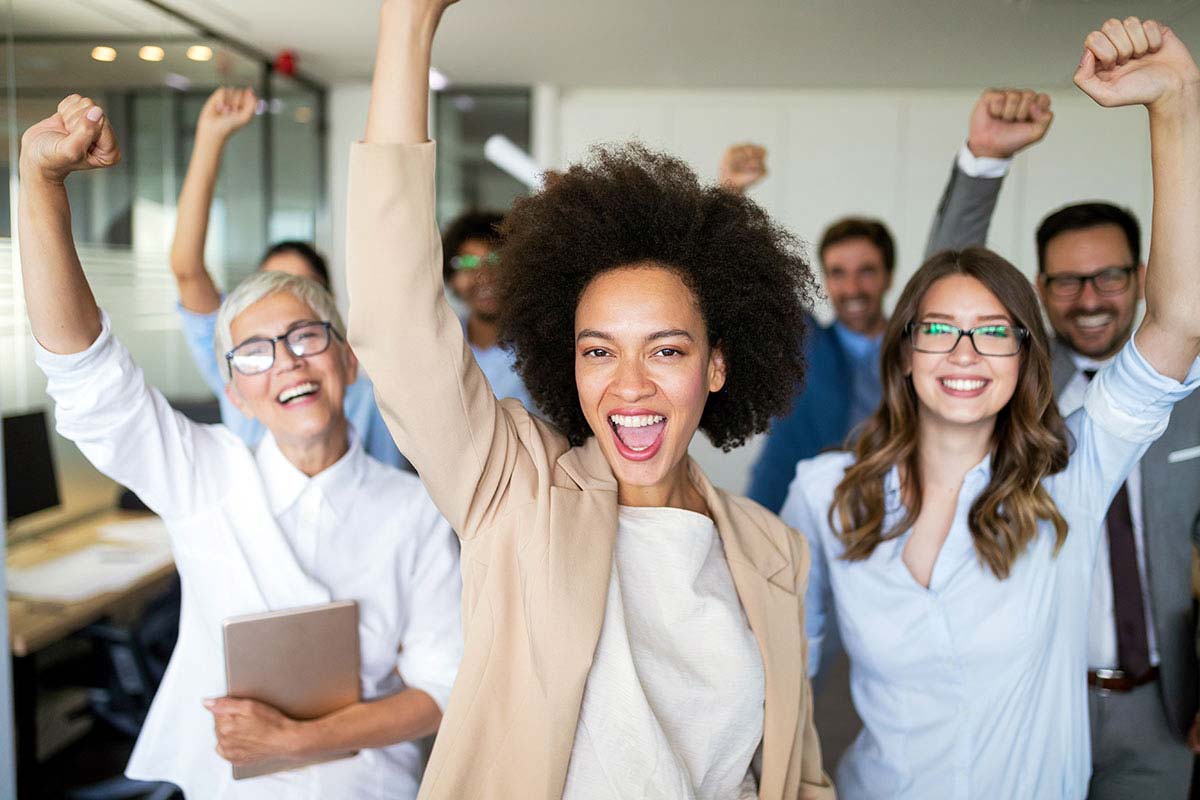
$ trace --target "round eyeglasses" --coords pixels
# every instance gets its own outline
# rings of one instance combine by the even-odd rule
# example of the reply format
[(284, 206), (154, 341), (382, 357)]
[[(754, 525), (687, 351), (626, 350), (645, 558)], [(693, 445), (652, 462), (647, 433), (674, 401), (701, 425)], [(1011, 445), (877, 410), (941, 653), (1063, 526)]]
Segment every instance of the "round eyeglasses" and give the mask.
[(969, 330), (964, 330), (948, 323), (926, 321), (909, 323), (906, 327), (913, 349), (922, 353), (943, 354), (954, 352), (962, 338), (967, 337), (978, 354), (985, 356), (1012, 356), (1019, 353), (1023, 341), (1029, 336), (1029, 331), (1021, 327), (1004, 324), (978, 326)]
[(1121, 294), (1127, 290), (1131, 282), (1133, 274), (1138, 270), (1138, 264), (1124, 267), (1110, 267), (1089, 275), (1080, 275), (1067, 273), (1056, 275), (1043, 274), (1041, 280), (1054, 297), (1062, 299), (1073, 299), (1081, 294), (1085, 284), (1091, 283), (1098, 295), (1113, 296)]
[(327, 350), (333, 336), (341, 337), (329, 321), (305, 321), (293, 324), (281, 335), (274, 337), (255, 337), (241, 343), (224, 355), (232, 378), (233, 369), (246, 376), (260, 374), (272, 368), (275, 361), (276, 342), (284, 342), (289, 352), (298, 357), (315, 356)]

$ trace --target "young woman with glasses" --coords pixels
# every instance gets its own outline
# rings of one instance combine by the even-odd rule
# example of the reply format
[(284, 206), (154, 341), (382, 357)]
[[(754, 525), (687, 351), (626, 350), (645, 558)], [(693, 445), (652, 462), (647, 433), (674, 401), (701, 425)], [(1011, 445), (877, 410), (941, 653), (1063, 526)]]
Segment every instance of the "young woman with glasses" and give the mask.
[(1047, 338), (1034, 290), (1020, 271), (984, 249), (942, 253), (928, 261), (907, 284), (890, 321), (882, 347), (883, 404), (847, 452), (831, 453), (800, 464), (781, 516), (809, 538), (814, 562), (808, 595), (809, 669), (818, 666), (823, 635), (834, 617), (851, 660), (852, 695), (865, 727), (838, 767), (838, 795), (848, 798), (1084, 798), (1090, 766), (1086, 670), (1087, 621), (1095, 554), (1109, 502), (1149, 444), (1163, 432), (1173, 404), (1200, 384), (1200, 226), (1200, 71), (1181, 41), (1163, 25), (1131, 19), (1109, 22), (1088, 37), (1075, 83), (1103, 106), (1144, 104), (1149, 112), (1155, 192), (1153, 246), (1146, 281), (1146, 319), (1110, 367), (1092, 380), (1084, 408), (1063, 422), (1055, 408)]
[[(371, 458), (349, 428), (343, 397), (358, 368), (330, 293), (308, 279), (276, 271), (259, 272), (238, 286), (222, 303), (215, 322), (219, 350), (211, 355), (225, 381), (225, 393), (248, 418), (259, 420), (267, 432), (253, 450), (224, 425), (200, 425), (183, 418), (148, 382), (94, 300), (73, 244), (65, 179), (75, 171), (113, 166), (120, 158), (116, 140), (101, 108), (75, 94), (62, 102), (57, 113), (29, 129), (21, 140), (19, 217), (24, 286), (39, 365), (46, 374), (60, 433), (74, 442), (99, 470), (135, 491), (166, 523), (183, 591), (179, 639), (126, 770), (131, 778), (173, 782), (194, 798), (412, 798), (417, 792), (426, 750), (419, 740), (437, 731), (461, 655), (459, 564), (453, 535), (416, 478)], [(226, 697), (221, 625), (230, 616), (317, 604), (335, 599), (358, 601), (362, 701), (314, 720), (295, 720), (256, 700)], [(280, 759), (297, 763), (355, 750), (354, 757), (235, 782), (228, 764)]]

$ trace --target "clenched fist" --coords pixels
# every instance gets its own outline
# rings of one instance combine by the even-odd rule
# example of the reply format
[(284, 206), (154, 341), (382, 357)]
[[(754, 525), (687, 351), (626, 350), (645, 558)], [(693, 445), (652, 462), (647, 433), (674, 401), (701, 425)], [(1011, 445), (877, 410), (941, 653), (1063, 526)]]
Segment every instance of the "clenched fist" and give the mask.
[(1023, 149), (1041, 140), (1046, 134), (1053, 120), (1050, 96), (1029, 90), (995, 89), (984, 92), (973, 108), (969, 124), (968, 147), (976, 157), (1010, 158)]
[(726, 150), (719, 165), (718, 182), (724, 188), (734, 192), (743, 193), (767, 176), (767, 169), (765, 163), (767, 149), (758, 145), (746, 143), (732, 146)]
[(120, 149), (114, 133), (102, 109), (90, 99), (73, 93), (60, 103), (56, 113), (27, 129), (21, 139), (20, 171), (23, 178), (39, 178), (60, 183), (72, 172), (111, 167), (120, 161)]
[(1074, 78), (1076, 85), (1103, 107), (1114, 107), (1140, 104), (1151, 108), (1180, 96), (1185, 89), (1195, 92), (1200, 83), (1200, 70), (1185, 45), (1168, 27), (1152, 20), (1142, 21), (1135, 17), (1128, 17), (1123, 21), (1108, 19), (1099, 30), (1091, 32), (1085, 39), (1083, 56)]

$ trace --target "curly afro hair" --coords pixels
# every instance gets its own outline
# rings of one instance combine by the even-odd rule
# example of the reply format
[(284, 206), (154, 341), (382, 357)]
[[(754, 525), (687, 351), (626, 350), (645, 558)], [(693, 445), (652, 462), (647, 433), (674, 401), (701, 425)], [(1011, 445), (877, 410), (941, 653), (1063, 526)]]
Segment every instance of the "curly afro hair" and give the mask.
[(578, 447), (593, 433), (581, 409), (575, 379), (574, 321), (577, 304), (589, 282), (610, 269), (648, 262), (674, 270), (696, 295), (711, 345), (721, 345), (727, 367), (723, 390), (709, 395), (699, 426), (715, 445), (727, 451), (767, 428), (772, 417), (786, 412), (805, 371), (802, 349), (807, 315), (817, 288), (798, 240), (774, 223), (752, 200), (716, 187), (702, 187), (694, 173), (680, 160), (633, 144), (593, 150), (586, 162), (552, 176), (541, 193), (517, 201), (501, 226), (503, 245), (497, 278), (501, 304), (501, 342), (514, 351), (517, 369), (538, 408)]

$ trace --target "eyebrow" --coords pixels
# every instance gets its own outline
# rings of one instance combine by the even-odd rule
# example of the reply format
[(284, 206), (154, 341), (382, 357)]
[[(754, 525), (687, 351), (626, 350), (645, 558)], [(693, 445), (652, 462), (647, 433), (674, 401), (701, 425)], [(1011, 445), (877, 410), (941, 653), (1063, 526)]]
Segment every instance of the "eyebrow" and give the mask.
[[(1013, 322), (1008, 314), (997, 314), (995, 315), (986, 315), (974, 318), (976, 323), (983, 322), (993, 322), (997, 321), (1009, 323)], [(920, 319), (948, 320), (952, 322), (956, 319), (951, 315), (932, 312), (921, 315)]]
[[(694, 341), (690, 333), (682, 329), (666, 329), (647, 335), (643, 340), (649, 342), (664, 338), (679, 337), (683, 337), (690, 341)], [(615, 341), (616, 337), (611, 334), (605, 332), (592, 329), (584, 329), (577, 334), (576, 342), (580, 341), (586, 338), (596, 338), (608, 341)]]

